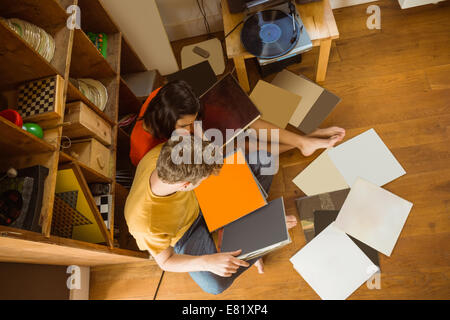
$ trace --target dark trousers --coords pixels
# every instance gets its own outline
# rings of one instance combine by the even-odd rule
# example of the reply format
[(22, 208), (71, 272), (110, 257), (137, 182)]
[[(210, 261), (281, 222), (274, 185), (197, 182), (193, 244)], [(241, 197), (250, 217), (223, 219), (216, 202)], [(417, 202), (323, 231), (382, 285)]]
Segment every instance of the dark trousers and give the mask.
[[(192, 255), (197, 256), (215, 254), (217, 250), (213, 240), (209, 232), (202, 214), (200, 211), (199, 216), (190, 228), (176, 244), (174, 248), (175, 253), (180, 254)], [(244, 267), (240, 266), (236, 273), (235, 273), (230, 277), (223, 277), (207, 271), (191, 272), (189, 273), (193, 280), (206, 292), (213, 294), (220, 294), (229, 287), (230, 287), (234, 280), (254, 264), (259, 258), (247, 261), (251, 265), (248, 267)], [(261, 175), (261, 167), (267, 167), (257, 160), (258, 164), (249, 164), (253, 173), (264, 189), (268, 194), (274, 176), (265, 175)], [(248, 163), (249, 161), (249, 156), (246, 156)]]

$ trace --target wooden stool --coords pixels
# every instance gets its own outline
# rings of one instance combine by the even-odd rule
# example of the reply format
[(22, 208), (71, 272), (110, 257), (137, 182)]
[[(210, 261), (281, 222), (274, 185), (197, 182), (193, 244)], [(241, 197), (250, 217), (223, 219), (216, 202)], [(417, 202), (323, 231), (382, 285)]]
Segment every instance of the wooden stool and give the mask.
[[(321, 82), (325, 80), (332, 40), (339, 38), (339, 34), (332, 10), (328, 0), (322, 0), (322, 1), (304, 4), (297, 4), (296, 6), (308, 34), (312, 42), (313, 46), (319, 46), (320, 48), (316, 71), (316, 82)], [(247, 73), (244, 60), (255, 57), (247, 51), (242, 45), (240, 35), (243, 25), (239, 25), (226, 39), (226, 48), (228, 57), (234, 60), (235, 65), (239, 81), (243, 89), (249, 93), (250, 90)], [(227, 0), (221, 0), (224, 29), (226, 35), (239, 23), (244, 19), (244, 13), (230, 14)]]

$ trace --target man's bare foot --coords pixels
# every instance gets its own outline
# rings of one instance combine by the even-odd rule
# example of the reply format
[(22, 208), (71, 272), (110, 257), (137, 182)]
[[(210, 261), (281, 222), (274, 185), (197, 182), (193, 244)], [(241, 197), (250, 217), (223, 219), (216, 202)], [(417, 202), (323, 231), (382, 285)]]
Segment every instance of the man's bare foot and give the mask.
[(340, 137), (344, 138), (346, 131), (345, 133), (345, 129), (338, 127), (334, 127), (336, 126), (332, 127), (321, 129), (320, 128), (309, 134), (306, 136), (317, 138), (329, 138), (335, 135), (342, 136)]
[(316, 150), (320, 149), (324, 149), (332, 147), (337, 143), (343, 139), (343, 137), (339, 135), (335, 135), (327, 139), (310, 137), (306, 136), (305, 136), (301, 146), (300, 149), (301, 153), (306, 157), (307, 157), (313, 154)]
[(257, 260), (254, 265), (258, 270), (259, 275), (264, 273), (264, 266), (263, 259), (261, 258)]

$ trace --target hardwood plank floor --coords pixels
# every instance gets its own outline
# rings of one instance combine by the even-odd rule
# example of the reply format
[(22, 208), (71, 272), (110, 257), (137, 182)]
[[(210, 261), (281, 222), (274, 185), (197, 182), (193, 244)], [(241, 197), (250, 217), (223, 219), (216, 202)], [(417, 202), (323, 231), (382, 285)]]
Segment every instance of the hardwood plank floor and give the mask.
[(153, 262), (144, 262), (142, 263), (126, 264), (103, 266), (91, 268), (90, 281), (90, 299), (93, 300), (153, 300), (155, 296), (158, 285), (162, 275), (162, 270)]
[[(366, 29), (367, 4), (334, 10), (341, 38), (333, 43), (326, 80), (324, 86), (341, 97), (342, 101), (322, 126), (338, 125), (347, 129), (347, 140), (373, 127), (408, 173), (404, 176), (386, 185), (386, 189), (412, 202), (414, 206), (404, 227), (391, 257), (380, 254), (381, 273), (381, 290), (370, 290), (363, 284), (349, 299), (450, 299), (450, 119), (450, 1), (405, 10), (401, 10), (397, 1), (384, 0), (372, 3), (381, 7), (381, 30)], [(292, 244), (265, 257), (265, 275), (259, 275), (254, 267), (245, 273), (223, 294), (215, 296), (202, 292), (188, 274), (164, 273), (155, 299), (320, 299), (292, 266), (288, 259), (305, 245), (305, 240), (300, 225), (290, 231)], [(99, 286), (100, 274), (95, 267), (91, 295), (97, 298), (152, 298), (157, 286), (159, 271), (147, 269), (142, 275), (133, 274), (136, 281), (122, 286), (130, 272), (126, 265), (106, 272)], [(295, 199), (304, 195), (292, 182), (293, 178), (307, 166), (319, 153), (304, 159), (298, 150), (292, 150), (280, 156), (280, 170), (274, 179), (270, 198), (284, 197), (287, 214), (296, 214)], [(302, 64), (290, 66), (289, 70), (313, 78), (316, 59), (318, 52), (316, 48), (304, 55)], [(247, 65), (251, 87), (255, 86), (260, 77), (255, 60), (248, 60)], [(205, 40), (204, 36), (173, 42), (174, 51), (179, 62), (181, 48), (185, 45)], [(140, 281), (149, 281), (153, 283), (147, 291)], [(228, 61), (227, 71), (233, 70), (233, 63)], [(264, 79), (270, 82), (273, 75)]]

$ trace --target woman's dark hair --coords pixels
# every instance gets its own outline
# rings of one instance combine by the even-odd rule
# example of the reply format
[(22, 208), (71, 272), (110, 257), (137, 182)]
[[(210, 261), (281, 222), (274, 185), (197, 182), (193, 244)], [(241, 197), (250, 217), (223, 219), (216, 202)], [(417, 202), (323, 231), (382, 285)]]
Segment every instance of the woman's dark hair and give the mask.
[(143, 120), (145, 125), (151, 132), (154, 137), (158, 139), (169, 139), (175, 129), (176, 123), (182, 116), (199, 114), (198, 118), (201, 118), (202, 114), (201, 106), (199, 101), (190, 85), (184, 81), (177, 80), (177, 81), (170, 82), (161, 88), (157, 94), (150, 102), (143, 116)]

